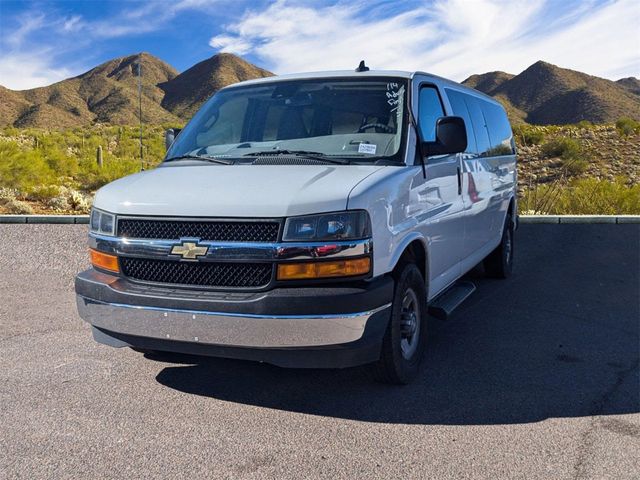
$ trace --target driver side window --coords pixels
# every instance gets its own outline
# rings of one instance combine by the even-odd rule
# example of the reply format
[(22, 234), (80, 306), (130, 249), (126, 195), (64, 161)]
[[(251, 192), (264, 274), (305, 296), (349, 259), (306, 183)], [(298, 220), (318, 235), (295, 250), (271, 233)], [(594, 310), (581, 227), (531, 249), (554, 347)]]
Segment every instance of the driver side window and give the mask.
[(418, 123), (423, 142), (436, 141), (435, 134), (436, 120), (444, 115), (443, 107), (437, 90), (433, 87), (428, 86), (420, 88), (418, 111)]

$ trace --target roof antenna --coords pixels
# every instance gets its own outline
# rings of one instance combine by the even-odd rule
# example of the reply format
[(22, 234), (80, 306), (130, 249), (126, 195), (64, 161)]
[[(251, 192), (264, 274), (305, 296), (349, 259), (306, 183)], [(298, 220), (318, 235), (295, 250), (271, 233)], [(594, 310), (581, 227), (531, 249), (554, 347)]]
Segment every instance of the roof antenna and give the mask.
[(141, 165), (141, 171), (144, 171), (143, 146), (143, 130), (142, 107), (142, 95), (141, 72), (141, 59), (139, 58), (136, 64), (137, 68), (138, 84), (139, 110), (139, 123), (140, 127), (139, 138), (140, 157)]
[(357, 67), (355, 71), (358, 72), (365, 72), (371, 70), (365, 65), (365, 61), (363, 60), (361, 60), (358, 67)]

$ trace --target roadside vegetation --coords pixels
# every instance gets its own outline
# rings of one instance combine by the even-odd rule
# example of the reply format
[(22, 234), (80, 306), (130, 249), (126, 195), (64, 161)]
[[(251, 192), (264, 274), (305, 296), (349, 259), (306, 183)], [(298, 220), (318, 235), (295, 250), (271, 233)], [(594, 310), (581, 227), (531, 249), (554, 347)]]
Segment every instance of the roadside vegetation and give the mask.
[[(28, 213), (85, 213), (89, 210), (93, 193), (102, 186), (114, 180), (139, 171), (142, 167), (139, 150), (139, 131), (137, 127), (125, 126), (96, 126), (89, 128), (77, 128), (64, 130), (20, 129), (10, 127), (0, 130), (0, 212), (21, 214)], [(159, 163), (164, 155), (164, 126), (152, 126), (144, 128), (143, 141), (144, 168), (150, 168)]]
[(551, 126), (539, 126), (523, 124), (514, 126), (514, 135), (518, 146), (519, 208), (521, 213), (536, 214), (640, 214), (640, 122), (623, 117), (615, 124), (602, 125), (584, 121), (573, 125)]
[(559, 214), (600, 214), (604, 215), (627, 214), (640, 215), (640, 184), (628, 186), (624, 178), (619, 178), (613, 181), (590, 178), (569, 180), (566, 184), (555, 183), (541, 185), (531, 190), (526, 190), (519, 200), (519, 205), (521, 213), (558, 215)]
[[(640, 122), (624, 117), (614, 124), (597, 125), (584, 121), (574, 125), (553, 126), (515, 125), (513, 130), (518, 148), (519, 204), (521, 213), (552, 214), (640, 214)], [(0, 131), (0, 213), (88, 213), (94, 192), (103, 185), (121, 177), (141, 171), (138, 127), (96, 125), (91, 127), (58, 130), (5, 128)], [(151, 168), (158, 164), (164, 155), (164, 130), (179, 125), (145, 126), (143, 139), (144, 168)]]

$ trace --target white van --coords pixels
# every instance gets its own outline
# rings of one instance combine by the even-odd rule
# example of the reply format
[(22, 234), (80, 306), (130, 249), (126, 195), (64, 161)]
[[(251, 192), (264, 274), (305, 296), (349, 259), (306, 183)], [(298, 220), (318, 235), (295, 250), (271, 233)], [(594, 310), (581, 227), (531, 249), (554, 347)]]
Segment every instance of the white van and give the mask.
[(95, 340), (111, 346), (256, 360), (287, 367), (334, 368), (371, 363), (380, 380), (405, 384), (416, 375), (426, 344), (430, 316), (446, 317), (475, 287), (458, 279), (481, 261), (490, 276), (507, 277), (511, 273), (516, 212), (516, 154), (511, 130), (504, 108), (492, 98), (454, 82), (422, 72), (370, 71), (362, 65), (354, 72), (330, 72), (273, 77), (234, 84), (215, 93), (174, 140), (161, 166), (113, 182), (98, 191), (91, 215), (89, 242), (93, 267), (76, 277), (77, 304), (81, 317), (91, 324)]

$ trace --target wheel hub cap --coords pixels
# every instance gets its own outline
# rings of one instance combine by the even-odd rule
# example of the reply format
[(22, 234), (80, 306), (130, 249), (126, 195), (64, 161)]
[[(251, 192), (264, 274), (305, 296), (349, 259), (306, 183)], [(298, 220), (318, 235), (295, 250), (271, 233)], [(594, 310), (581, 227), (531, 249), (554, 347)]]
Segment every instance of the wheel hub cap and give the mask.
[(417, 321), (415, 312), (403, 312), (401, 320), (401, 332), (403, 337), (406, 338), (413, 336), (415, 334), (417, 327)]
[(405, 359), (410, 359), (414, 354), (418, 347), (420, 332), (420, 315), (418, 298), (413, 289), (407, 289), (402, 301), (402, 307), (400, 315), (400, 345), (402, 354)]

